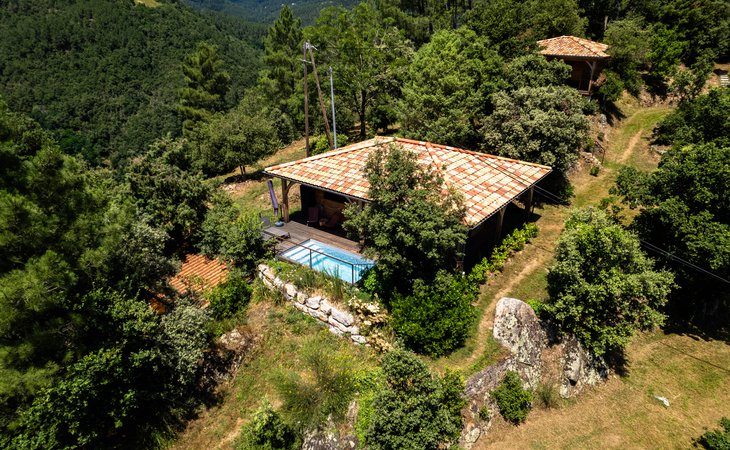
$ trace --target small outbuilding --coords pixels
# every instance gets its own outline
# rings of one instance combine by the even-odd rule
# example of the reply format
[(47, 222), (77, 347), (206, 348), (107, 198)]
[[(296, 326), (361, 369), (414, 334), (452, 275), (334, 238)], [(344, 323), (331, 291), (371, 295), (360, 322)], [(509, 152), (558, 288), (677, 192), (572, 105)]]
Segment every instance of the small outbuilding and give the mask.
[[(463, 263), (467, 268), (479, 260), (501, 235), (506, 210), (510, 207), (523, 210), (519, 220), (525, 218), (524, 211), (529, 212), (532, 206), (534, 186), (552, 171), (551, 167), (433, 143), (392, 137), (376, 137), (372, 139), (350, 145), (338, 150), (275, 166), (266, 168), (265, 173), (282, 181), (281, 211), (285, 222), (289, 222), (289, 194), (292, 186), (299, 185), (302, 211), (320, 211), (326, 218), (339, 217), (346, 204), (352, 202), (362, 205), (368, 201), (369, 182), (365, 177), (363, 170), (370, 154), (379, 148), (396, 145), (417, 155), (419, 164), (439, 172), (447, 185), (464, 195), (466, 211), (465, 224), (470, 228)], [(325, 218), (320, 224), (327, 225)]]
[(584, 95), (591, 95), (593, 86), (610, 57), (606, 52), (610, 46), (575, 36), (562, 36), (538, 41), (540, 53), (549, 59), (559, 59), (571, 66), (570, 85), (576, 88)]

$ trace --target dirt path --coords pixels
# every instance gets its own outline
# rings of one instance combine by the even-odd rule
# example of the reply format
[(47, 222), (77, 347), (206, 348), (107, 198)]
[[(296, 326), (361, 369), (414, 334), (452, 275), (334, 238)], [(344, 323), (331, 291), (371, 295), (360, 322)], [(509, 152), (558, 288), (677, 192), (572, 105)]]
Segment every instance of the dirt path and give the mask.
[(625, 163), (629, 158), (642, 137), (643, 130), (635, 133), (631, 138), (628, 144), (625, 149), (621, 155), (616, 161), (618, 163)]

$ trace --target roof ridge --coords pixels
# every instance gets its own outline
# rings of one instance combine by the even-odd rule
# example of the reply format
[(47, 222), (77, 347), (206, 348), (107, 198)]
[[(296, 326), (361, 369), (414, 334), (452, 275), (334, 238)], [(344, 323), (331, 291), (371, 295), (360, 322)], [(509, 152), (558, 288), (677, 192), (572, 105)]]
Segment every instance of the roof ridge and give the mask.
[(394, 140), (394, 138), (390, 138), (378, 136), (367, 140), (354, 143), (341, 148), (337, 150), (325, 152), (320, 154), (297, 160), (268, 167), (263, 170), (271, 170), (294, 166), (299, 164), (327, 158), (354, 151), (382, 144), (388, 142), (388, 140), (382, 141), (382, 139), (387, 139)]
[(598, 52), (594, 49), (591, 48), (584, 42), (589, 41), (587, 42), (597, 43), (597, 42), (571, 35), (570, 37), (580, 45), (591, 53), (598, 56)]

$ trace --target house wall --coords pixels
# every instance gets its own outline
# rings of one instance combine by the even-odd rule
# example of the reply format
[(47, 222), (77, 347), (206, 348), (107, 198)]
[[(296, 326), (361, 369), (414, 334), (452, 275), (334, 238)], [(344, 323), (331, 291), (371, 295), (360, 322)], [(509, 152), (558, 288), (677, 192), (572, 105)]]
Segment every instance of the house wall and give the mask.
[(320, 208), (320, 218), (327, 217), (331, 217), (336, 213), (342, 211), (347, 203), (347, 198), (335, 194), (310, 187), (304, 185), (300, 185), (300, 191), (302, 206), (302, 212), (306, 215), (309, 207), (315, 206)]

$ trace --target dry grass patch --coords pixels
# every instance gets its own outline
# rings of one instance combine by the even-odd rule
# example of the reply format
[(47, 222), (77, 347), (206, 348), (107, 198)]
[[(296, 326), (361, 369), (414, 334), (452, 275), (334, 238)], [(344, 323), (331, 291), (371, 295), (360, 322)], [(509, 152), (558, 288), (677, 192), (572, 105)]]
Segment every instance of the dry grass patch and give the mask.
[[(644, 448), (689, 448), (692, 440), (702, 434), (706, 427), (713, 428), (721, 416), (730, 414), (730, 345), (721, 341), (706, 341), (683, 335), (654, 333), (637, 337), (628, 349), (628, 374), (624, 377), (613, 376), (607, 383), (596, 388), (558, 410), (534, 410), (523, 426), (515, 427), (502, 423), (496, 425), (485, 438), (477, 443), (475, 450), (498, 448), (570, 449), (611, 448), (621, 449)], [(655, 399), (655, 395), (667, 397), (671, 405), (667, 409)]]

